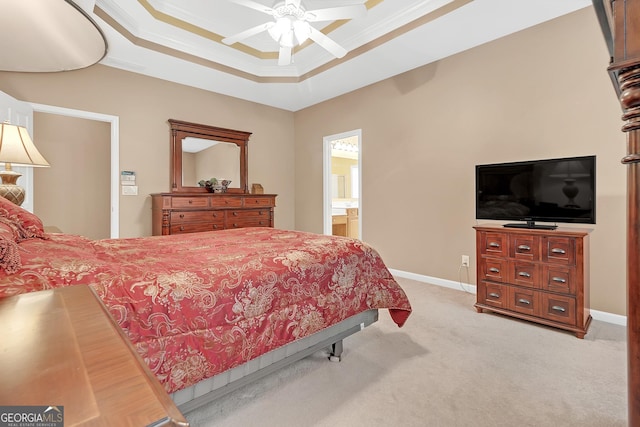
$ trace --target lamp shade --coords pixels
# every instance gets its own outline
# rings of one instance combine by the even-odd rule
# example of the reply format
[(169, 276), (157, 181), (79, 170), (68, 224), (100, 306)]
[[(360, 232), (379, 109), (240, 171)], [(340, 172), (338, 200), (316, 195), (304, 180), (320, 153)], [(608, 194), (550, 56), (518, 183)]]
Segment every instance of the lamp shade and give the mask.
[(21, 126), (14, 125), (7, 123), (0, 123), (0, 162), (9, 163), (18, 166), (38, 166), (36, 167), (50, 166), (46, 159), (38, 151), (30, 137), (26, 128)]

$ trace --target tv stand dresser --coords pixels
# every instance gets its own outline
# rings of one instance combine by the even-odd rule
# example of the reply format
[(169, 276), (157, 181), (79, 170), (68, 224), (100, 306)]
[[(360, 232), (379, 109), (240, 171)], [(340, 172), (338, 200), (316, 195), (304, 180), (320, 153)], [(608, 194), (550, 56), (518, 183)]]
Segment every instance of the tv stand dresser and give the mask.
[(584, 338), (592, 319), (589, 306), (589, 229), (560, 228), (552, 230), (510, 228), (494, 225), (481, 225), (473, 227), (476, 231), (477, 297), (475, 306), (479, 314), (485, 310), (573, 332), (579, 338)]

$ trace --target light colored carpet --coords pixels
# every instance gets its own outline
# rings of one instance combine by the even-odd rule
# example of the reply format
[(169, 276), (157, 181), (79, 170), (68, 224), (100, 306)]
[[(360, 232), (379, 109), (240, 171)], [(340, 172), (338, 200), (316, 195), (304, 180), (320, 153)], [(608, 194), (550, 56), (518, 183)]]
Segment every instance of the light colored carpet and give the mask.
[(408, 295), (414, 310), (405, 327), (398, 329), (383, 309), (378, 322), (344, 341), (345, 347), (342, 362), (332, 363), (320, 352), (272, 375), (232, 393), (209, 405), (185, 414), (193, 427), (338, 426), (518, 426), (605, 427), (626, 426), (627, 412), (626, 383), (626, 332), (624, 327), (594, 321), (584, 340), (566, 332), (489, 313), (478, 314), (473, 306), (476, 295), (404, 279), (398, 279)]

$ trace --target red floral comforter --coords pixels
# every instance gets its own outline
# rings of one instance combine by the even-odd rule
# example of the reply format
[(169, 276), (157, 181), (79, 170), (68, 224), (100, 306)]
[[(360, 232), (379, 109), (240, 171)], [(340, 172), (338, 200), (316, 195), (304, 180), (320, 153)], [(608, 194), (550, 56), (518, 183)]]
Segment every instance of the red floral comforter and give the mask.
[(267, 228), (246, 228), (235, 230), (168, 236), (93, 241), (74, 235), (50, 234), (48, 240), (29, 239), (19, 243), (22, 266), (14, 275), (0, 269), (0, 297), (69, 285), (91, 284), (148, 365), (169, 392), (173, 392), (245, 362), (262, 354), (332, 325), (350, 316), (372, 308), (388, 308), (394, 321), (401, 327), (411, 312), (409, 301), (374, 249), (357, 240)]

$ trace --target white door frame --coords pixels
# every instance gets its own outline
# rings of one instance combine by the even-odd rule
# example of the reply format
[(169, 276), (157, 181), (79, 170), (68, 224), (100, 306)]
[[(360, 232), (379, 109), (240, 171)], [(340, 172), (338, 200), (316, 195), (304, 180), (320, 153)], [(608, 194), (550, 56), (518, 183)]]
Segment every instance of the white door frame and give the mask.
[(359, 129), (351, 131), (323, 137), (323, 234), (328, 235), (332, 235), (332, 211), (331, 188), (331, 172), (332, 168), (331, 151), (331, 141), (357, 136), (359, 149), (358, 156), (358, 187), (359, 191), (358, 206), (358, 220), (359, 238), (363, 241), (362, 220), (362, 156), (363, 152), (362, 145), (362, 130)]
[(111, 202), (110, 223), (110, 238), (119, 238), (119, 137), (119, 117), (110, 115), (86, 111), (48, 105), (33, 103), (29, 103), (33, 108), (34, 112), (39, 112), (105, 122), (110, 123), (111, 145), (111, 166), (110, 189)]

